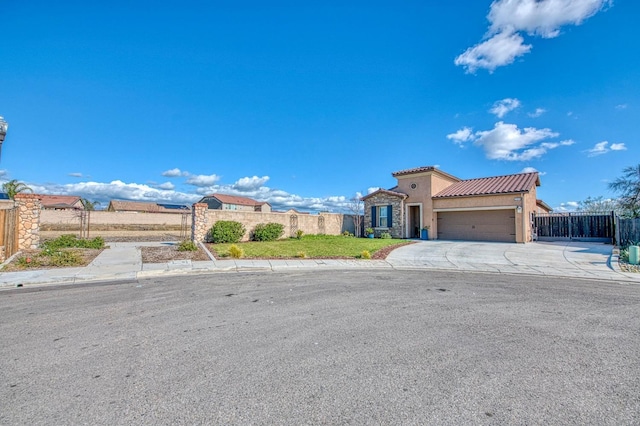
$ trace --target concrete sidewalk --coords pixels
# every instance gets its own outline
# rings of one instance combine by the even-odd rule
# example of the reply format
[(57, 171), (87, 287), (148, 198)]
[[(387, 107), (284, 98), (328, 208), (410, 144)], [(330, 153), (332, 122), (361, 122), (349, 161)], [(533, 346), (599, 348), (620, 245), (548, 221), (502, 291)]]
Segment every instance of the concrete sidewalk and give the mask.
[(143, 264), (140, 247), (147, 246), (160, 246), (178, 243), (164, 242), (107, 243), (109, 247), (85, 267), (26, 271), (22, 272), (0, 272), (0, 288), (8, 288), (39, 284), (68, 284), (119, 280), (126, 281), (159, 276), (231, 272), (351, 269), (397, 269), (444, 270), (517, 274), (596, 279), (606, 281), (615, 281), (640, 283), (640, 274), (622, 272), (617, 266), (617, 258), (612, 253), (612, 245), (573, 242), (520, 244), (448, 241), (420, 241), (415, 244), (404, 246), (395, 250), (384, 260), (299, 259), (285, 260), (221, 260), (199, 261), (182, 260), (155, 264)]

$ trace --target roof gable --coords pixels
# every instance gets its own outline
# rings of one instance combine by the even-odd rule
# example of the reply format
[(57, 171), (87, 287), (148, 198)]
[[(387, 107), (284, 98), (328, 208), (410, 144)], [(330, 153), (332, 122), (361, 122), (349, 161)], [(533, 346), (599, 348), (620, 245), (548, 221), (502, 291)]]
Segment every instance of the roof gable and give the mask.
[(400, 192), (390, 190), (382, 189), (382, 188), (367, 195), (362, 197), (361, 200), (365, 200), (374, 196), (382, 194), (389, 195), (397, 197), (404, 199), (408, 197), (408, 195)]
[(207, 198), (214, 198), (221, 202), (225, 204), (230, 204), (250, 206), (259, 206), (270, 203), (266, 202), (260, 202), (250, 198), (246, 197), (237, 196), (224, 194), (211, 194), (204, 197), (200, 202)]
[(538, 172), (526, 173), (492, 177), (463, 180), (453, 184), (433, 196), (433, 198), (460, 197), (483, 195), (490, 195), (514, 193), (529, 192), (533, 186), (540, 186)]

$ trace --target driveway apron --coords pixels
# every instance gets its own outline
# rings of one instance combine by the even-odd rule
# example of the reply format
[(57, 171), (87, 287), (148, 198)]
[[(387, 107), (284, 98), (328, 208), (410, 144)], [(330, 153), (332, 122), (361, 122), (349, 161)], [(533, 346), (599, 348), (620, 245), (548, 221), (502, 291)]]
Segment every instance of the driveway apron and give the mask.
[(502, 273), (523, 273), (554, 276), (589, 278), (607, 280), (640, 280), (639, 274), (624, 273), (611, 266), (612, 246), (600, 243), (580, 242), (535, 242), (524, 244), (481, 242), (449, 241), (434, 240), (432, 241), (423, 241), (396, 249), (387, 257), (387, 261), (395, 268), (430, 268), (434, 269), (493, 272)]

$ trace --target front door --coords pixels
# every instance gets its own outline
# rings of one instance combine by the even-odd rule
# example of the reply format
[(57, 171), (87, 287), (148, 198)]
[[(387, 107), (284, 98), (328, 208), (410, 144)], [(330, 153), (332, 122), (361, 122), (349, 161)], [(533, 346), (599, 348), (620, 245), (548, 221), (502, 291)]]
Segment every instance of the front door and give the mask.
[(408, 206), (408, 231), (407, 229), (408, 238), (420, 238), (420, 229), (421, 225), (420, 220), (420, 205)]

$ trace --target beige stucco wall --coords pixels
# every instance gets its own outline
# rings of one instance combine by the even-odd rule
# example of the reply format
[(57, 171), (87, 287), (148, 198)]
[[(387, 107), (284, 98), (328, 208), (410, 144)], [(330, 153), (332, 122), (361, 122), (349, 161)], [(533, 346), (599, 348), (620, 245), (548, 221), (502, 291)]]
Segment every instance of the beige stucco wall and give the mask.
[(220, 220), (235, 221), (242, 223), (247, 231), (243, 239), (245, 241), (249, 240), (251, 236), (251, 232), (257, 224), (264, 223), (278, 223), (283, 225), (285, 230), (284, 237), (288, 237), (295, 236), (297, 230), (301, 230), (306, 234), (317, 234), (338, 235), (346, 230), (354, 234), (355, 230), (352, 217), (348, 215), (330, 213), (310, 214), (272, 213), (246, 211), (206, 210), (206, 230), (210, 229), (214, 223)]
[[(450, 198), (434, 199), (434, 206), (436, 222), (433, 230), (434, 235), (437, 235), (437, 211), (456, 210), (491, 209), (512, 209), (516, 210), (515, 218), (516, 222), (516, 242), (522, 243), (532, 241), (531, 213), (536, 211), (536, 191), (535, 186), (527, 193), (508, 194), (468, 197), (454, 197)], [(516, 211), (519, 206), (523, 210), (519, 213)]]
[[(182, 214), (166, 213), (148, 213), (126, 212), (92, 211), (90, 214), (90, 220), (92, 225), (173, 225), (180, 226), (182, 223)], [(79, 212), (66, 210), (42, 210), (40, 214), (40, 222), (41, 226), (52, 225), (79, 225), (80, 221)], [(191, 223), (191, 213), (187, 212), (189, 227)]]

